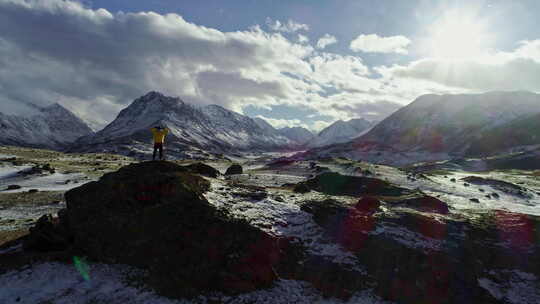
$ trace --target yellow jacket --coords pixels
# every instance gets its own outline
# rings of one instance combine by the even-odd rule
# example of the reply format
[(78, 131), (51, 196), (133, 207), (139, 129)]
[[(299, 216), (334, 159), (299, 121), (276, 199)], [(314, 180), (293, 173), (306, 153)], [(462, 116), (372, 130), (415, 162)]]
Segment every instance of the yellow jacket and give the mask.
[(166, 128), (160, 130), (155, 128), (152, 128), (150, 129), (153, 135), (154, 143), (164, 143), (165, 136), (168, 134), (169, 130), (170, 129)]

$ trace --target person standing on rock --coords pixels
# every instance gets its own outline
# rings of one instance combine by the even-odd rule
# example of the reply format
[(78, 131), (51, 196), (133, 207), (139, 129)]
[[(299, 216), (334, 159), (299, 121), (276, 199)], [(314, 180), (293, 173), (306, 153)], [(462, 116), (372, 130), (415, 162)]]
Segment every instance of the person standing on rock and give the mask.
[(160, 126), (156, 126), (156, 127), (150, 129), (153, 135), (154, 145), (153, 156), (153, 160), (155, 160), (156, 154), (156, 153), (159, 149), (159, 159), (162, 160), (164, 159), (163, 154), (163, 150), (164, 140), (169, 131), (169, 129), (168, 128), (164, 128)]

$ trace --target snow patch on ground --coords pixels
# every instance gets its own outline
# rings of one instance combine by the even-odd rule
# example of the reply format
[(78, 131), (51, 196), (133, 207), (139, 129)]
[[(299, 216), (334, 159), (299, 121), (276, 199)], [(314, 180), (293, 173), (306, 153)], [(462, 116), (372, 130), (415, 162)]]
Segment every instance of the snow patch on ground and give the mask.
[[(219, 181), (212, 181), (212, 187), (213, 191), (208, 192), (204, 195), (210, 203), (218, 207), (227, 209), (233, 216), (246, 219), (252, 224), (267, 232), (277, 236), (290, 237), (297, 239), (303, 243), (311, 254), (322, 256), (336, 263), (346, 264), (357, 271), (364, 272), (359, 267), (355, 256), (351, 253), (346, 251), (339, 245), (330, 241), (325, 237), (321, 228), (314, 221), (311, 214), (301, 210), (296, 195), (292, 198), (292, 192), (274, 190), (268, 192), (268, 197), (259, 201), (238, 197), (231, 193), (237, 190), (232, 190), (224, 188), (228, 186)], [(278, 196), (282, 198), (281, 201), (275, 200)], [(215, 190), (221, 188), (225, 189), (221, 191)], [(323, 200), (324, 196), (317, 198)], [(319, 195), (314, 192), (313, 195)]]
[(13, 303), (43, 303), (48, 301), (56, 304), (70, 303), (181, 303), (157, 296), (152, 292), (137, 289), (126, 284), (122, 278), (134, 270), (126, 266), (98, 264), (87, 264), (89, 279), (85, 280), (79, 271), (72, 265), (57, 263), (44, 263), (19, 271), (14, 271), (6, 273), (0, 276), (0, 285), (4, 287), (0, 293), (0, 302), (8, 304)]
[[(65, 201), (60, 203), (51, 205), (31, 206), (33, 207), (23, 206), (16, 206), (5, 209), (0, 208), (1, 212), (0, 223), (0, 231), (7, 231), (20, 229), (22, 224), (24, 226), (30, 227), (34, 225), (34, 220), (36, 220), (40, 217), (45, 214), (55, 214), (61, 209), (66, 207)], [(21, 223), (24, 219), (25, 223)]]
[(0, 179), (0, 185), (6, 185), (15, 184), (21, 186), (21, 189), (3, 191), (4, 193), (23, 192), (27, 191), (30, 189), (36, 189), (40, 191), (66, 191), (79, 186), (84, 182), (84, 183), (89, 181), (83, 173), (61, 173), (57, 172), (49, 175), (33, 175), (24, 177), (16, 174), (6, 177)]
[(8, 179), (13, 177), (16, 176), (19, 171), (25, 170), (31, 168), (30, 166), (0, 166), (0, 186), (6, 184), (3, 179)]
[[(126, 282), (126, 277), (133, 277), (142, 275), (141, 271), (125, 265), (111, 265), (96, 263), (85, 263), (78, 269), (73, 265), (58, 263), (43, 263), (18, 271), (13, 271), (0, 275), (0, 284), (3, 288), (0, 294), (0, 303), (10, 304), (29, 303), (81, 304), (100, 303), (128, 303), (141, 304), (145, 303), (162, 304), (188, 304), (223, 303), (233, 304), (262, 303), (295, 303), (360, 304), (379, 304), (388, 303), (381, 300), (369, 290), (356, 293), (349, 301), (345, 302), (335, 299), (324, 299), (315, 289), (305, 282), (289, 280), (280, 280), (275, 283), (274, 287), (232, 297), (219, 294), (204, 296), (191, 300), (173, 300), (158, 295), (151, 291), (131, 286)], [(88, 275), (86, 280), (84, 274)]]
[(540, 283), (538, 279), (535, 275), (517, 270), (503, 270), (499, 271), (490, 271), (488, 277), (480, 278), (478, 280), (479, 286), (485, 289), (494, 297), (499, 300), (503, 300), (507, 303), (518, 304), (535, 304), (540, 303)]
[(386, 226), (379, 226), (373, 231), (368, 234), (373, 235), (378, 235), (382, 234), (387, 236), (408, 247), (426, 250), (436, 250), (438, 251), (442, 249), (444, 244), (442, 241), (426, 237), (402, 227), (396, 226)]

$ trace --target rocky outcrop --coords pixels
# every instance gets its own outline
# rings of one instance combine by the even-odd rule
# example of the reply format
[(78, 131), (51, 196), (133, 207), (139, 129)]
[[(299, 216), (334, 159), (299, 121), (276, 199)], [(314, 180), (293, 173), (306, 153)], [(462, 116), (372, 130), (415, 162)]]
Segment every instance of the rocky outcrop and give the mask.
[(233, 164), (226, 170), (225, 175), (243, 174), (243, 169), (241, 165), (237, 164)]
[(51, 251), (61, 251), (70, 247), (73, 240), (71, 233), (69, 230), (69, 226), (67, 218), (66, 209), (64, 209), (59, 212), (58, 217), (54, 217), (50, 215), (44, 215), (37, 220), (34, 226), (30, 228), (30, 233), (23, 241), (23, 246), (25, 250), (48, 252)]
[[(362, 198), (357, 204), (350, 204), (331, 199), (308, 202), (302, 206), (302, 210), (311, 214), (330, 239), (355, 255), (367, 272), (366, 280), (374, 282), (376, 292), (385, 299), (402, 303), (502, 303), (479, 284), (479, 280), (491, 277), (494, 273), (512, 270), (520, 271), (538, 276), (540, 272), (540, 263), (538, 237), (533, 235), (534, 228), (540, 221), (538, 217), (501, 211), (472, 214), (466, 219), (461, 215), (440, 217), (438, 208), (422, 214), (404, 209), (391, 210), (397, 205), (369, 198)], [(382, 213), (382, 204), (391, 209)]]
[(75, 247), (92, 259), (113, 263), (125, 263), (149, 270), (148, 284), (164, 295), (174, 296), (195, 296), (207, 291), (220, 291), (228, 293), (245, 292), (269, 286), (276, 278), (274, 270), (280, 262), (280, 253), (284, 243), (242, 220), (232, 218), (226, 211), (220, 210), (207, 202), (202, 194), (209, 189), (209, 183), (201, 177), (185, 172), (186, 168), (167, 162), (147, 162), (127, 166), (116, 172), (104, 175), (99, 181), (89, 183), (66, 193), (67, 213)]
[(444, 202), (434, 197), (429, 196), (425, 195), (423, 196), (407, 198), (392, 203), (395, 205), (415, 209), (424, 212), (429, 212), (443, 214), (449, 214), (449, 209), (448, 205)]
[(531, 198), (533, 193), (530, 193), (528, 189), (512, 183), (495, 179), (479, 177), (477, 176), (467, 176), (469, 177), (462, 178), (462, 180), (472, 184), (479, 185), (484, 185), (493, 187), (493, 188), (508, 194), (524, 197)]
[(218, 170), (210, 166), (203, 163), (198, 162), (198, 163), (191, 164), (184, 167), (189, 171), (189, 172), (198, 174), (209, 177), (216, 178), (221, 174)]
[(398, 196), (412, 193), (410, 190), (396, 186), (388, 182), (374, 178), (354, 176), (348, 176), (333, 172), (325, 172), (303, 183), (310, 189), (330, 195), (346, 195), (350, 196), (369, 195), (392, 196)]

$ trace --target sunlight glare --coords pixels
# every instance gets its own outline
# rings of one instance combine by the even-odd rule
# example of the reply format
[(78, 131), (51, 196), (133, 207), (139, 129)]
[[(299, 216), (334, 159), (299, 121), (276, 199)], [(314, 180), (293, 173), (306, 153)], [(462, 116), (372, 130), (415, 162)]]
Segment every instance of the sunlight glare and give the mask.
[(487, 23), (474, 16), (456, 12), (448, 12), (432, 25), (428, 39), (430, 56), (446, 59), (468, 59), (479, 58), (488, 55), (491, 35), (488, 30)]

